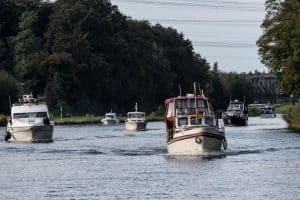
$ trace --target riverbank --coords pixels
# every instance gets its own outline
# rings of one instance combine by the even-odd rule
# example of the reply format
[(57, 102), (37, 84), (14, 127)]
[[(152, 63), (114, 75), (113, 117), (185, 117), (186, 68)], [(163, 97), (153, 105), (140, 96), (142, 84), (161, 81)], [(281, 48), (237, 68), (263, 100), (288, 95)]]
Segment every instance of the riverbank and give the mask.
[(300, 132), (300, 105), (298, 104), (294, 105), (288, 105), (284, 107), (280, 108), (283, 114), (283, 119), (289, 124), (289, 128), (298, 132)]
[[(55, 116), (54, 119), (55, 124), (58, 125), (66, 125), (85, 124), (100, 124), (102, 118), (103, 120), (104, 116), (98, 116), (89, 115), (85, 116), (79, 116), (65, 117), (61, 119), (59, 116)], [(147, 121), (162, 121), (164, 117), (160, 116), (154, 116), (150, 114), (149, 116), (146, 116)], [(117, 116), (118, 120), (119, 118), (120, 123), (124, 123), (126, 118), (125, 116)]]

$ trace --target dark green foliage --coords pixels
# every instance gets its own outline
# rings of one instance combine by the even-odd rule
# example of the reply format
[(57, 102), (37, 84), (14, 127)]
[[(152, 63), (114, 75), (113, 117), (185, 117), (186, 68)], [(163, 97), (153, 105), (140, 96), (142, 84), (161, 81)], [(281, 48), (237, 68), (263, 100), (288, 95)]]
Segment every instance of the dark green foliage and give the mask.
[[(0, 26), (0, 67), (10, 72), (22, 87), (20, 93), (31, 92), (46, 100), (52, 110), (58, 112), (61, 105), (68, 112), (80, 114), (91, 113), (98, 114), (112, 110), (123, 114), (134, 109), (134, 105), (137, 101), (140, 109), (149, 112), (155, 110), (159, 105), (163, 105), (164, 99), (179, 94), (179, 84), (183, 94), (193, 91), (193, 82), (198, 82), (202, 88), (206, 88), (214, 103), (217, 108), (224, 107), (225, 103), (224, 96), (232, 94), (233, 90), (227, 91), (224, 84), (216, 65), (212, 72), (206, 60), (194, 52), (191, 42), (185, 39), (183, 35), (171, 28), (165, 28), (158, 24), (153, 26), (146, 21), (131, 20), (119, 12), (116, 6), (112, 6), (109, 0), (59, 0), (51, 3), (46, 1), (36, 0), (23, 0), (19, 1), (1, 1), (0, 14), (1, 20), (4, 26)], [(244, 84), (239, 90), (249, 90)], [(238, 87), (238, 84), (231, 87)]]
[(274, 73), (276, 73), (279, 80), (284, 89), (291, 93), (300, 94), (300, 45), (300, 40), (299, 36), (300, 32), (300, 4), (299, 0), (287, 0), (283, 1), (275, 0), (268, 0), (266, 3), (266, 16), (261, 26), (264, 32), (257, 42), (262, 63), (269, 67)]
[(11, 97), (11, 100), (15, 100), (18, 93), (18, 90), (17, 81), (8, 73), (4, 71), (0, 70), (0, 110), (0, 114), (9, 114), (10, 109), (9, 106), (9, 97)]

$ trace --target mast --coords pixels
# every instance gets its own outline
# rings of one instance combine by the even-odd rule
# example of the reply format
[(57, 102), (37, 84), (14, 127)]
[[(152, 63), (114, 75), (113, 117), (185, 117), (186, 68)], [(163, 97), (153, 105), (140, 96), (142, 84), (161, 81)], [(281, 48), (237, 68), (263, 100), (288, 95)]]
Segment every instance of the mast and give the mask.
[(198, 121), (198, 106), (197, 103), (198, 105), (197, 98), (197, 93), (196, 82), (194, 82), (194, 91), (195, 105), (196, 119), (197, 123)]
[(139, 111), (138, 110), (138, 106), (136, 101), (135, 106), (135, 112)]

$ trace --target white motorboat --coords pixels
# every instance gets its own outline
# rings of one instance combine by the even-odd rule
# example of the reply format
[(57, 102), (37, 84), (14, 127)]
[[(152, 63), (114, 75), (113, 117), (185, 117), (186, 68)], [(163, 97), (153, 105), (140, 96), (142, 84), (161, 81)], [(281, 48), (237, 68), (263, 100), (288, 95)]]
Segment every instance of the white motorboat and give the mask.
[(167, 146), (168, 154), (173, 155), (200, 155), (207, 152), (221, 151), (222, 145), (225, 150), (227, 147), (227, 142), (225, 136), (224, 126), (219, 121), (214, 114), (208, 98), (206, 98), (202, 91), (202, 95), (196, 95), (196, 87), (193, 94), (187, 94), (186, 96), (182, 96), (166, 99), (165, 103), (166, 105), (165, 116), (164, 116), (166, 125), (167, 135)]
[(116, 113), (110, 112), (105, 114), (105, 119), (104, 117), (101, 121), (103, 125), (114, 125), (119, 124), (119, 121), (116, 116)]
[(128, 112), (127, 114), (127, 118), (125, 122), (125, 128), (130, 131), (142, 131), (146, 130), (146, 127), (147, 123), (145, 117), (145, 112), (139, 112), (137, 106), (137, 102), (135, 105), (135, 112)]
[(276, 114), (274, 106), (271, 105), (271, 104), (268, 104), (264, 105), (261, 109), (261, 117), (264, 118), (275, 118), (276, 116)]
[(23, 95), (23, 99), (19, 99), (19, 102), (12, 105), (11, 110), (11, 115), (9, 120), (7, 124), (6, 131), (5, 140), (13, 142), (52, 142), (54, 123), (50, 118), (48, 108), (46, 104), (47, 103), (39, 102), (32, 95)]

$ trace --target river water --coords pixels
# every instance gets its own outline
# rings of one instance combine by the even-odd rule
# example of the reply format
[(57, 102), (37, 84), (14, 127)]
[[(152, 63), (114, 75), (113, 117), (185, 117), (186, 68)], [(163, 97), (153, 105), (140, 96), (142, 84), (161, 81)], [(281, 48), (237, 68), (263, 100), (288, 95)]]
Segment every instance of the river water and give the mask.
[(261, 64), (257, 54), (258, 50), (256, 42), (262, 34), (262, 30), (260, 26), (264, 18), (265, 14), (264, 6), (265, 0), (177, 0), (111, 0), (112, 4), (117, 5), (120, 11), (131, 18), (141, 20), (147, 20), (153, 24), (159, 23), (166, 27), (172, 27), (183, 33), (185, 37), (191, 41), (196, 52), (201, 54), (201, 56), (206, 58), (211, 64), (215, 62), (219, 62), (219, 68), (224, 71), (228, 71), (247, 72), (257, 70), (262, 71), (267, 69)]
[[(279, 117), (275, 119), (262, 119), (258, 117), (251, 117), (247, 127), (226, 127), (226, 134), (229, 145), (227, 151), (212, 156), (192, 157), (184, 156), (174, 157), (167, 155), (164, 131), (164, 124), (160, 122), (149, 123), (147, 132), (128, 132), (124, 130), (124, 125), (108, 127), (96, 125), (55, 126), (54, 143), (38, 144), (0, 142), (0, 199), (6, 200), (13, 199), (87, 199), (207, 199), (300, 199), (300, 135), (287, 130), (285, 122)], [(1, 139), (4, 134), (4, 128), (1, 128)]]

